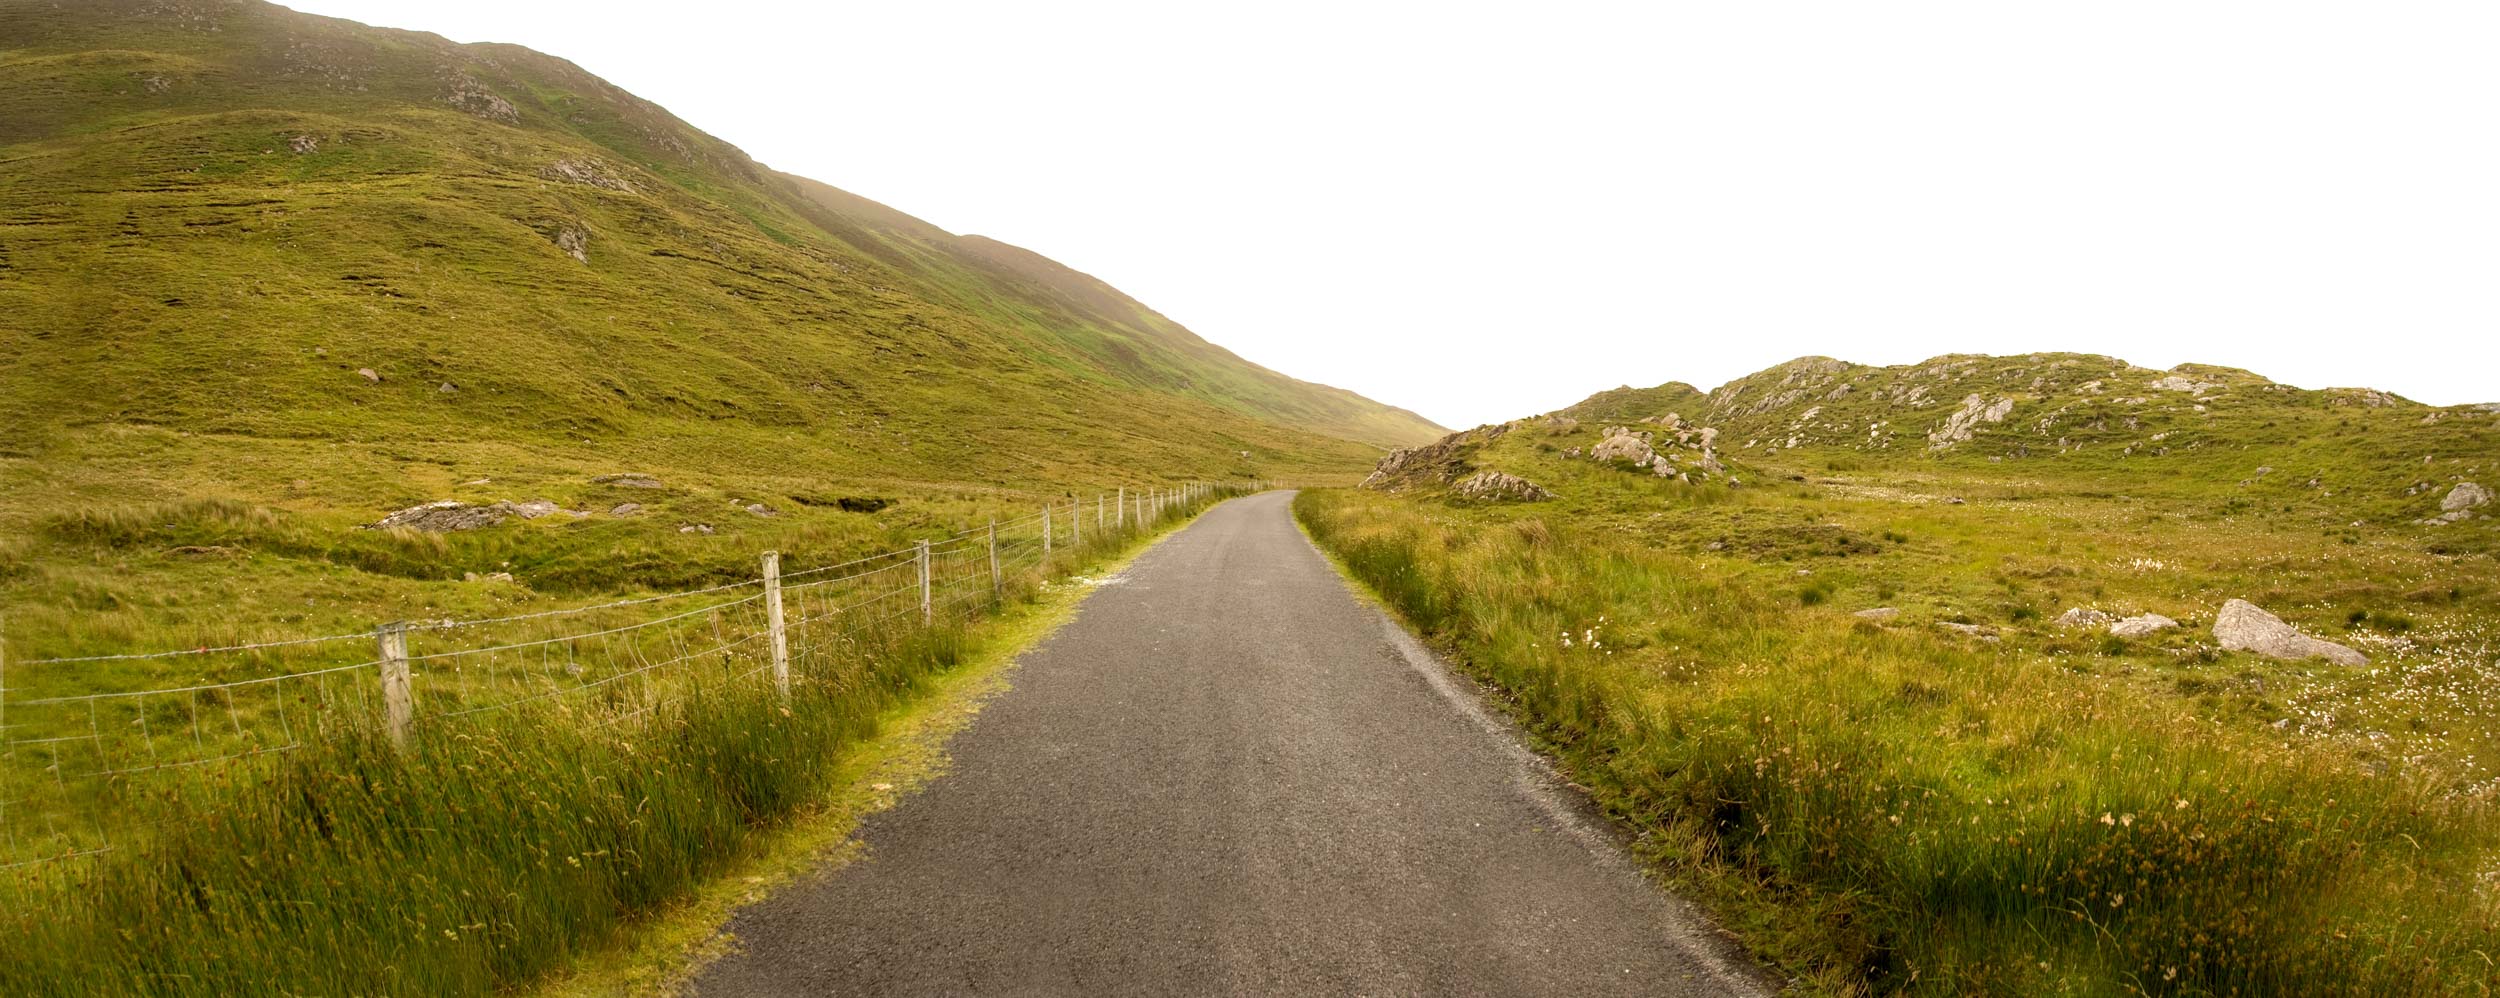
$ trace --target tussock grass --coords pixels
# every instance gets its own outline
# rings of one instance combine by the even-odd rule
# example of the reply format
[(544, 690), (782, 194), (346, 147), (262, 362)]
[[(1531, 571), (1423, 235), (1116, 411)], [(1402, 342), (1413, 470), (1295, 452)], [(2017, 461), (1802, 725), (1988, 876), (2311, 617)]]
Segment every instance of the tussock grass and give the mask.
[[(874, 734), (880, 714), (918, 695), (994, 633), (986, 590), (970, 601), (942, 600), (935, 627), (904, 617), (833, 642), (795, 645), (791, 697), (782, 701), (767, 678), (732, 681), (719, 669), (666, 677), (663, 697), (624, 717), (596, 698), (560, 697), (468, 717), (425, 715), (404, 752), (378, 736), (378, 723), (352, 724), (280, 757), (252, 757), (163, 780), (119, 778), (91, 806), (111, 808), (121, 841), (100, 857), (26, 866), (0, 873), (0, 992), (13, 995), (484, 994), (520, 985), (597, 947), (746, 856), (762, 835), (824, 794), (847, 748)], [(1050, 578), (1128, 551), (1195, 511), (1173, 506), (1156, 523), (1091, 535), (1007, 574), (999, 601), (1028, 602)], [(189, 529), (284, 530), (284, 523), (238, 507), (212, 506), (173, 511)], [(159, 529), (159, 515), (93, 518), (60, 525), (107, 544), (116, 531)], [(377, 549), (406, 542), (375, 534)]]
[(1490, 680), (1682, 881), (1702, 891), (1757, 945), (1830, 990), (2008, 994), (2481, 994), (2497, 981), (2491, 801), (2426, 775), (2382, 775), (2330, 746), (2205, 714), (2160, 691), (1931, 630), (1883, 627), (1762, 582), (1753, 564), (1658, 548), (1622, 531), (1578, 529), (1526, 512), (1495, 528), (1481, 514), (1356, 492), (1308, 491), (1295, 508), (1314, 536), (1395, 609)]

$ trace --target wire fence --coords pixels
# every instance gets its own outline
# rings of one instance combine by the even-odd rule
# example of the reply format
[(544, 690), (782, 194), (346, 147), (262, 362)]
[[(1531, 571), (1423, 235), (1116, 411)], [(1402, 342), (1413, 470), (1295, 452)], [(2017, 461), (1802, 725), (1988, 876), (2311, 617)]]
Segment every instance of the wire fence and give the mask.
[[(140, 796), (217, 791), (262, 770), (266, 758), (346, 735), (384, 734), (405, 748), (423, 727), (510, 713), (516, 722), (625, 727), (661, 719), (695, 690), (727, 683), (773, 683), (787, 697), (793, 673), (838, 681), (880, 643), (914, 630), (957, 627), (994, 609), (1008, 592), (1074, 566), (1076, 553), (1112, 546), (1260, 483), (1188, 484), (1166, 488), (1120, 489), (1046, 504), (1034, 513), (864, 557), (785, 571), (779, 552), (761, 552), (756, 577), (722, 585), (486, 619), (389, 622), (367, 632), (284, 638), (231, 645), (8, 661), (0, 644), (0, 870), (100, 855), (145, 839), (152, 831), (131, 818)], [(82, 686), (99, 668), (148, 677), (131, 688), (42, 696), (21, 696), (40, 672), (46, 688)]]

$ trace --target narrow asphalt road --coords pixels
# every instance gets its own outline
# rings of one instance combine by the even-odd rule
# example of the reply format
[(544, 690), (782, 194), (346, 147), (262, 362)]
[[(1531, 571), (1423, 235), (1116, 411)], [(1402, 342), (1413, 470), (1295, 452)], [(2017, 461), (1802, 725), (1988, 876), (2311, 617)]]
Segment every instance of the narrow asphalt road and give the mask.
[(1599, 818), (1405, 633), (1355, 596), (1291, 522), (1287, 492), (1228, 501), (1139, 558), (1118, 582), (1091, 595), (1075, 619), (1022, 658), (1012, 686), (950, 743), (951, 772), (862, 826), (867, 856), (838, 872), (784, 889), (732, 919), (738, 948), (695, 979), (697, 995), (1712, 995), (1765, 993), (1762, 979), (1687, 907), (1646, 881)]

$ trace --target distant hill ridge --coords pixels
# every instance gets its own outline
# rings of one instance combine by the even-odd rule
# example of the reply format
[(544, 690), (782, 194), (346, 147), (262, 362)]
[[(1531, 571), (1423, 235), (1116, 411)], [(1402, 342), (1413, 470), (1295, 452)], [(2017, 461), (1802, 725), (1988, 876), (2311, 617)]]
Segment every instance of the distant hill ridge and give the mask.
[[(1645, 389), (1625, 387), (1601, 392), (1553, 414), (1587, 420), (1630, 421), (1672, 413), (1713, 426), (1748, 450), (1826, 447), (1865, 451), (1909, 450), (1978, 453), (2001, 458), (2073, 451), (2114, 444), (2130, 452), (2161, 454), (2207, 445), (2215, 430), (2236, 431), (2252, 416), (2290, 432), (2284, 416), (2370, 413), (2373, 420), (2399, 415), (2426, 425), (2452, 420), (2488, 428), (2500, 405), (2426, 406), (2386, 392), (2362, 388), (2298, 389), (2238, 368), (2186, 363), (2165, 371), (2142, 368), (2113, 357), (2072, 352), (2005, 356), (1951, 354), (1908, 365), (1868, 366), (1820, 356), (1800, 357), (1703, 392), (1679, 381)], [(2233, 445), (2268, 442), (2231, 435)]]

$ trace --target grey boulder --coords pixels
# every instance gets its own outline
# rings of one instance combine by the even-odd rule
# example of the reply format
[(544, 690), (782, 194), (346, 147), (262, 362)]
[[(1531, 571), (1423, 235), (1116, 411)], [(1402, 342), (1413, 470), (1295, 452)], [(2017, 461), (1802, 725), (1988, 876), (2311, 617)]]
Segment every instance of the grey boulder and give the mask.
[(2244, 600), (2233, 599), (2226, 602), (2217, 616), (2213, 632), (2223, 649), (2235, 651), (2251, 651), (2268, 657), (2285, 660), (2324, 658), (2338, 665), (2357, 666), (2368, 664), (2367, 657), (2352, 648), (2306, 635), (2279, 618)]

